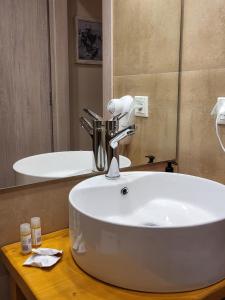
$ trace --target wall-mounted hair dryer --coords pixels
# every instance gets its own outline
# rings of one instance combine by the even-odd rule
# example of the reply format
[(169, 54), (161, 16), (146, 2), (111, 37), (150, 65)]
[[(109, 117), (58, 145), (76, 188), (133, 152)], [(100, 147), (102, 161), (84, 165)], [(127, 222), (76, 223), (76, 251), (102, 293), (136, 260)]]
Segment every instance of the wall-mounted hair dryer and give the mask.
[(215, 123), (216, 130), (216, 134), (218, 138), (220, 144), (224, 152), (225, 152), (225, 146), (224, 146), (220, 136), (219, 127), (218, 125), (224, 125), (225, 127), (225, 97), (218, 97), (217, 100), (217, 102), (213, 108), (211, 115), (212, 115), (216, 116)]
[[(123, 130), (128, 126), (133, 125), (135, 122), (135, 107), (134, 102), (135, 104), (133, 97), (129, 95), (127, 95), (117, 99), (112, 99), (108, 102), (107, 107), (108, 113), (109, 111), (112, 115), (112, 119), (119, 115), (124, 117), (120, 119), (120, 116), (119, 118), (120, 122), (119, 123), (119, 131)], [(129, 137), (120, 142), (121, 145), (126, 145), (130, 143), (130, 139)]]

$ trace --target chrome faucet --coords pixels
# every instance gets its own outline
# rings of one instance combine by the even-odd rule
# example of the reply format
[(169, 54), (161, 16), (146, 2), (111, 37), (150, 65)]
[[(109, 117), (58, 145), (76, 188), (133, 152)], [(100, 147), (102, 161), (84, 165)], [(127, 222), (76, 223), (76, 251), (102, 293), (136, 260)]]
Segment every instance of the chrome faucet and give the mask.
[(135, 133), (135, 125), (131, 125), (120, 131), (119, 130), (119, 120), (126, 114), (116, 116), (111, 120), (104, 121), (100, 116), (88, 109), (83, 110), (90, 116), (92, 120), (92, 125), (86, 118), (82, 117), (80, 119), (81, 126), (88, 132), (92, 139), (93, 155), (93, 171), (106, 171), (106, 177), (109, 179), (115, 179), (120, 176), (119, 169), (119, 148), (118, 150), (119, 141)]
[(119, 141), (135, 133), (135, 125), (132, 125), (116, 133), (109, 142), (109, 152), (110, 152), (108, 156), (108, 169), (106, 175), (107, 178), (111, 179), (115, 179), (119, 177), (120, 176), (119, 169), (119, 150), (118, 152)]

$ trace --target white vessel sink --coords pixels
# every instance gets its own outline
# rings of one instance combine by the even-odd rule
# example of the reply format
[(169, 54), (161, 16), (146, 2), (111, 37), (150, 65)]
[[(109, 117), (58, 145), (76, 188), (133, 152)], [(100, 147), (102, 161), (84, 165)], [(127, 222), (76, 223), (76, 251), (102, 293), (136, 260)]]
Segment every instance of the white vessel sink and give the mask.
[[(16, 176), (16, 185), (26, 184), (54, 179), (67, 177), (84, 174), (91, 173), (92, 171), (92, 161), (93, 151), (66, 151), (64, 152), (55, 152), (36, 155), (24, 158), (14, 163), (13, 168), (15, 172)], [(120, 167), (123, 168), (131, 166), (131, 161), (126, 157), (120, 155)]]
[(97, 278), (108, 283), (125, 288), (142, 291), (157, 292), (174, 292), (194, 290), (208, 286), (225, 278), (225, 185), (201, 178), (180, 174), (149, 172), (128, 172), (122, 174), (118, 180), (109, 180), (102, 176), (98, 176), (84, 181), (73, 188), (69, 195), (70, 229), (70, 238), (72, 254), (76, 262), (84, 271)]

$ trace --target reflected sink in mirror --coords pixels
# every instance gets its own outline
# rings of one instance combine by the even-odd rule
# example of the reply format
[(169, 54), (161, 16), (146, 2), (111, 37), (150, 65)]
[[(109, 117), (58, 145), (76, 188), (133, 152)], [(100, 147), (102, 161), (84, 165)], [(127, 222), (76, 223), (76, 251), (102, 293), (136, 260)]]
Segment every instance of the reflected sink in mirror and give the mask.
[[(45, 1), (31, 1), (21, 0), (19, 6), (7, 5), (0, 10), (4, 41), (5, 47), (1, 48), (1, 56), (0, 67), (1, 71), (0, 92), (1, 107), (0, 114), (0, 189), (16, 185), (12, 164), (22, 158), (37, 154), (61, 151), (77, 151), (81, 149), (87, 151), (92, 150), (92, 141), (78, 124), (85, 108), (91, 109), (106, 120), (111, 117), (107, 110), (107, 104), (112, 99), (118, 99), (126, 95), (134, 97), (136, 108), (136, 115), (132, 124), (136, 124), (136, 134), (120, 144), (120, 153), (132, 160), (132, 166), (138, 166), (147, 163), (146, 156), (155, 156), (154, 163), (176, 159), (178, 106), (180, 61), (180, 44), (182, 28), (182, 0), (130, 0), (96, 1), (58, 1), (53, 10), (57, 10), (56, 18), (49, 17), (49, 11)], [(47, 176), (45, 180), (67, 176), (58, 170)], [(8, 22), (8, 15), (19, 15), (23, 14), (24, 18), (16, 18), (14, 22)], [(96, 41), (84, 42), (93, 35), (98, 37)], [(36, 2), (40, 4), (40, 14), (36, 15)], [(69, 169), (72, 175), (81, 174)], [(29, 183), (23, 180), (20, 184)], [(82, 173), (85, 167), (81, 166)], [(43, 179), (42, 174), (38, 181)], [(49, 43), (54, 38), (55, 42)], [(85, 27), (89, 28), (87, 33)]]
[(76, 263), (86, 272), (98, 279), (117, 286), (134, 290), (153, 292), (174, 292), (187, 291), (202, 288), (215, 283), (225, 278), (225, 186), (213, 181), (189, 175), (151, 172), (124, 172), (118, 180), (107, 180), (104, 175), (85, 180), (73, 188), (69, 196), (70, 232), (71, 251)]
[[(64, 152), (55, 152), (36, 155), (24, 158), (16, 162), (13, 166), (15, 172), (16, 180), (16, 185), (29, 184), (31, 183), (44, 181), (52, 179), (56, 179), (79, 175), (91, 173), (92, 171), (92, 165), (93, 151), (66, 151)], [(131, 162), (128, 158), (124, 156), (120, 156), (120, 168), (131, 167)]]

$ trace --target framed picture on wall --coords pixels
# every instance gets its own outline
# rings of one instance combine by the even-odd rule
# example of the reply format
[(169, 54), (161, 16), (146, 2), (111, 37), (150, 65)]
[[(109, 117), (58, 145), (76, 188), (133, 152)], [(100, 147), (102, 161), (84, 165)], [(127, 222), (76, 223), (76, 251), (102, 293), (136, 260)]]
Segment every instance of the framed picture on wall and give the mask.
[(102, 64), (102, 24), (100, 21), (87, 18), (77, 17), (75, 19), (75, 38), (76, 58), (76, 62), (84, 64)]

